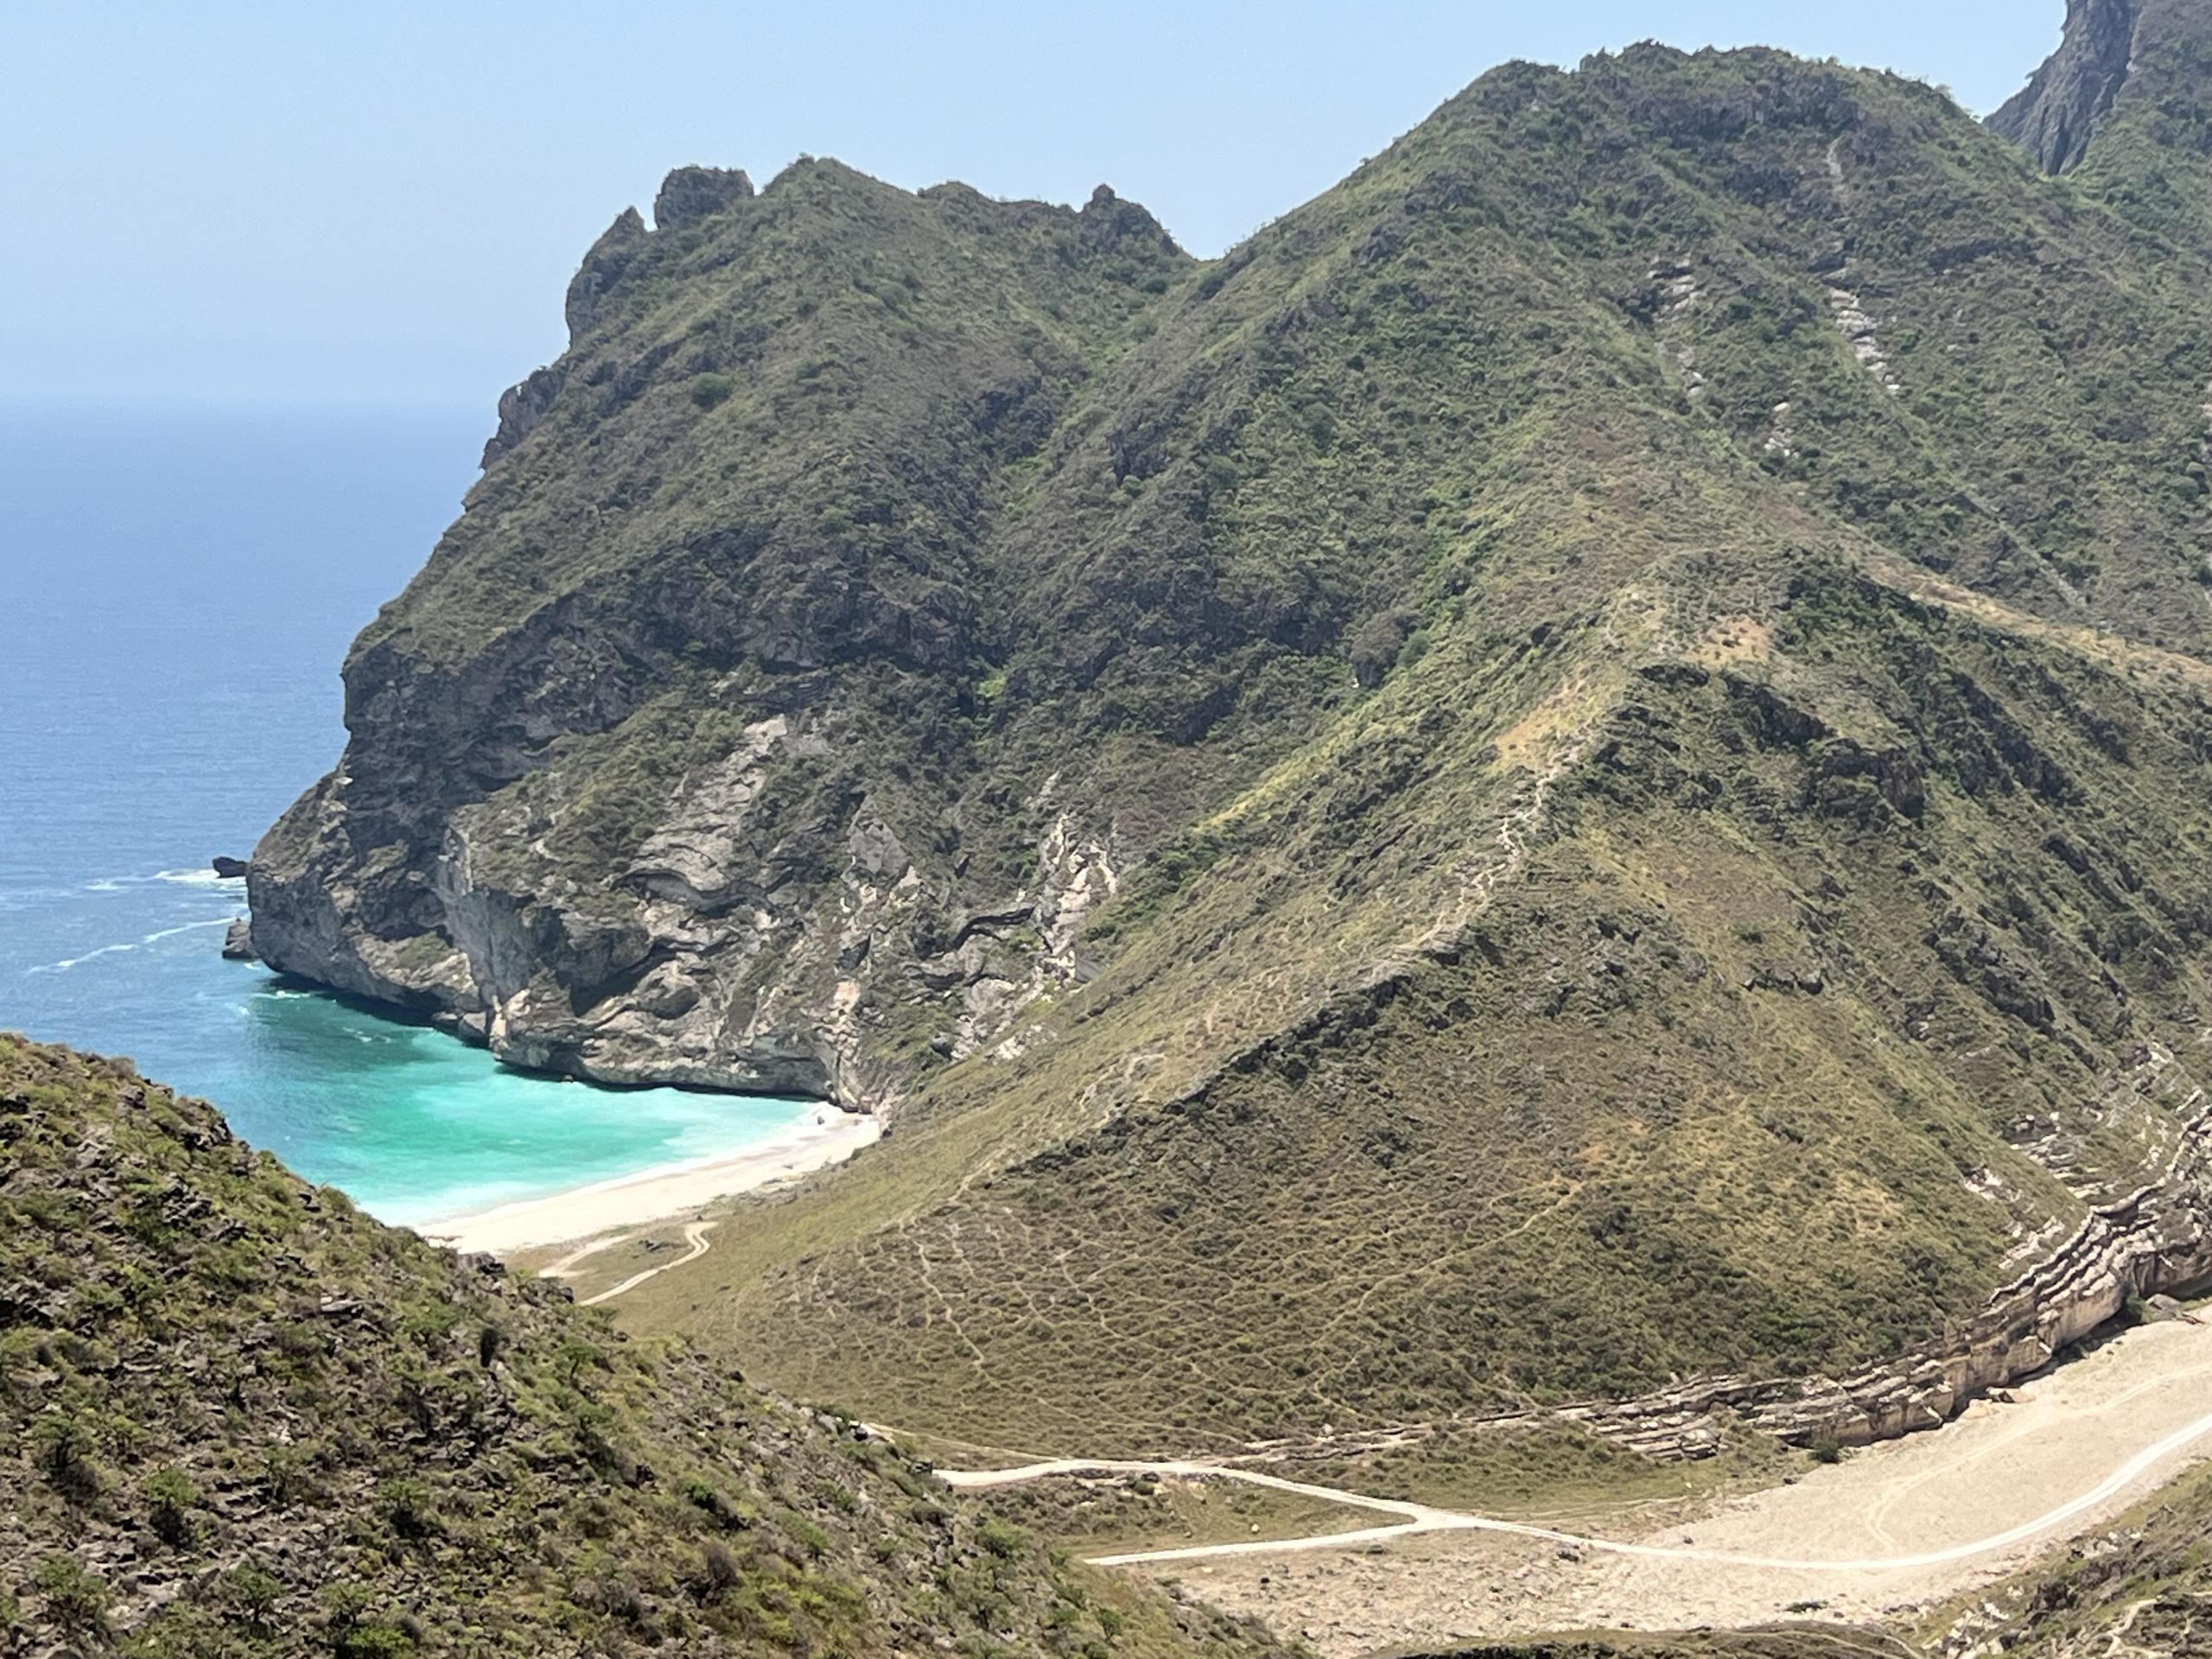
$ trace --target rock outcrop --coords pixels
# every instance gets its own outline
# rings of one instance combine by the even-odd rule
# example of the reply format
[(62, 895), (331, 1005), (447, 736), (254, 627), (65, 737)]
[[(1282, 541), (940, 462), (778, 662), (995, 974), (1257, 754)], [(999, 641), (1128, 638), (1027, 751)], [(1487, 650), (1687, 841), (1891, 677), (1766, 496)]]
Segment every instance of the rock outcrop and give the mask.
[[(1035, 450), (1086, 362), (1190, 264), (1147, 213), (1102, 188), (1082, 212), (995, 202), (954, 188), (908, 197), (827, 164), (804, 164), (761, 196), (741, 171), (679, 168), (658, 194), (653, 229), (626, 213), (588, 253), (569, 295), (573, 351), (503, 396), (483, 481), (411, 598), (365, 637), (347, 668), (348, 757), (273, 830), (252, 860), (253, 950), (279, 970), (427, 1015), (519, 1065), (592, 1078), (806, 1095), (868, 1110), (897, 1101), (921, 1073), (1001, 1041), (1027, 1004), (1084, 977), (1074, 932), (1113, 883), (1115, 811), (1015, 766), (968, 802), (939, 798), (990, 713), (974, 689), (988, 638), (973, 562), (1000, 467)], [(814, 284), (899, 261), (936, 271), (951, 300), (896, 282), (857, 317), (822, 310)], [(900, 371), (818, 416), (776, 410), (823, 393), (836, 362), (895, 355)], [(714, 338), (686, 323), (684, 355), (665, 332), (690, 292), (730, 292)], [(1076, 304), (1095, 330), (1039, 332), (1023, 318)], [(496, 578), (448, 580), (497, 545), (521, 562)], [(788, 422), (781, 442), (731, 441), (738, 420)], [(831, 240), (797, 265), (783, 250), (793, 234)], [(466, 640), (440, 644), (459, 612), (485, 615)]]
[(1572, 1408), (1556, 1414), (1656, 1459), (1672, 1460), (1710, 1457), (1721, 1445), (1726, 1416), (1796, 1445), (1861, 1446), (1939, 1427), (1976, 1398), (2032, 1375), (2138, 1304), (2159, 1296), (2195, 1296), (2212, 1288), (2212, 1110), (2188, 1122), (2168, 1174), (2115, 1204), (2100, 1206), (2057, 1250), (1992, 1297), (1986, 1309), (1929, 1349), (1837, 1379), (1779, 1382), (1717, 1377), (1627, 1402)]
[(653, 209), (654, 229), (663, 232), (690, 226), (734, 203), (749, 200), (755, 194), (752, 180), (743, 170), (686, 165), (669, 173), (656, 196)]
[(2082, 160), (2100, 124), (2117, 102), (2133, 69), (2136, 29), (2148, 0), (2069, 0), (2064, 35), (2058, 51), (2037, 71), (2027, 86), (1988, 118), (1993, 129), (2024, 148), (2049, 174), (2069, 172)]
[(488, 467), (521, 442), (543, 420), (561, 390), (565, 377), (558, 367), (543, 367), (502, 394), (498, 404), (498, 429), (483, 452), (480, 465)]
[[(649, 1082), (829, 1100), (853, 1111), (880, 1110), (900, 1099), (918, 1062), (883, 1052), (887, 1020), (925, 1020), (930, 1064), (967, 1056), (1002, 1037), (1026, 1005), (1094, 971), (1076, 947), (1083, 919), (1115, 887), (1109, 847), (1056, 815), (1038, 838), (1030, 881), (995, 899), (964, 897), (957, 874), (929, 880), (880, 810), (865, 798), (809, 826), (797, 842), (761, 838), (764, 798), (779, 768), (837, 759), (832, 739), (780, 715), (750, 725), (730, 752), (686, 777), (610, 885), (615, 901), (574, 881), (519, 891), (504, 875), (505, 850), (531, 826), (504, 811), (464, 811), (445, 824), (429, 881), (354, 865), (340, 778), (306, 797), (264, 843), (252, 867), (251, 950), (271, 965), (365, 998), (409, 1008), (524, 1067), (620, 1084)], [(360, 918), (391, 918), (383, 932)]]

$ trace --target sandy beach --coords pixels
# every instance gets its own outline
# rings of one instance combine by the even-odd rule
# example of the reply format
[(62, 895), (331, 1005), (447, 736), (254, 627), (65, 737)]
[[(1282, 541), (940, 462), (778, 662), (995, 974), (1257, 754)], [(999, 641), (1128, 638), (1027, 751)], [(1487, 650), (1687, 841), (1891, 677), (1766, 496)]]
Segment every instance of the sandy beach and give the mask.
[(877, 1118), (824, 1108), (800, 1128), (728, 1155), (650, 1169), (542, 1198), (520, 1201), (476, 1214), (427, 1223), (415, 1228), (423, 1236), (463, 1251), (485, 1251), (500, 1255), (586, 1239), (603, 1232), (681, 1217), (717, 1199), (839, 1163), (880, 1137), (882, 1127)]

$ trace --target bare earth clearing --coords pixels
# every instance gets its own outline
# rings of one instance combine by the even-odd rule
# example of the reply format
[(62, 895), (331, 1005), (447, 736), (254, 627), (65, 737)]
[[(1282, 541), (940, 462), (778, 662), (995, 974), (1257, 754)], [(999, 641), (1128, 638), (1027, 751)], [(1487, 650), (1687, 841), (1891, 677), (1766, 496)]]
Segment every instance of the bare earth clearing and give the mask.
[[(2212, 1447), (2212, 1329), (2177, 1323), (2138, 1329), (2017, 1390), (2014, 1404), (1978, 1403), (1947, 1429), (1868, 1449), (1795, 1483), (1726, 1502), (1698, 1519), (1652, 1532), (1633, 1516), (1590, 1538), (1306, 1485), (1285, 1478), (1230, 1471), (1236, 1478), (1378, 1510), (1375, 1529), (1284, 1543), (1215, 1546), (1107, 1560), (1181, 1579), (1207, 1600), (1303, 1635), (1328, 1656), (1353, 1656), (1402, 1646), (1586, 1628), (1662, 1630), (1754, 1624), (1806, 1614), (1854, 1624), (1954, 1597), (2005, 1575), (2126, 1510)], [(1140, 1472), (1140, 1465), (1058, 1461), (1022, 1469), (944, 1475), (957, 1487), (998, 1487), (1077, 1470)], [(1204, 1473), (1203, 1465), (1142, 1465), (1158, 1473)]]

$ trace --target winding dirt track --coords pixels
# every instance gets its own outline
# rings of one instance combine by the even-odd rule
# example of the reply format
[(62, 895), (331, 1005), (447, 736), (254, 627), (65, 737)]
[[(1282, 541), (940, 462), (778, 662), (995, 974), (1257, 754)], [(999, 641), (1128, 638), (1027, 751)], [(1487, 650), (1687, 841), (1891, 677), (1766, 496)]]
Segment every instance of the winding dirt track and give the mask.
[[(707, 1236), (717, 1224), (711, 1221), (695, 1221), (685, 1225), (683, 1236), (689, 1248), (686, 1253), (666, 1262), (636, 1274), (606, 1290), (582, 1300), (580, 1306), (589, 1306), (603, 1303), (625, 1294), (662, 1273), (692, 1263), (708, 1253), (711, 1246)], [(548, 1271), (556, 1274), (572, 1266), (582, 1255), (591, 1253), (588, 1249), (565, 1258)]]
[(1867, 1574), (1926, 1568), (1994, 1554), (2063, 1527), (2128, 1489), (2156, 1466), (2212, 1434), (2211, 1413), (2139, 1452), (2091, 1490), (2046, 1513), (1995, 1535), (1942, 1549), (1891, 1557), (1840, 1560), (1809, 1560), (1608, 1540), (1300, 1483), (1258, 1472), (1197, 1462), (1167, 1463), (1058, 1460), (997, 1471), (939, 1471), (939, 1478), (957, 1489), (987, 1490), (1060, 1476), (1102, 1475), (1221, 1478), (1402, 1517), (1395, 1525), (1275, 1541), (1186, 1547), (1093, 1558), (1093, 1566), (1128, 1566), (1349, 1548), (1436, 1532), (1477, 1531), (1508, 1535), (1610, 1555), (1807, 1573)]
[(1098, 1563), (1176, 1576), (1206, 1601), (1304, 1637), (1325, 1659), (1518, 1639), (1544, 1630), (1735, 1629), (1792, 1619), (1871, 1628), (1993, 1586), (2068, 1541), (2104, 1529), (2212, 1449), (2212, 1328), (2181, 1321), (2134, 1329), (1996, 1398), (1974, 1405), (1946, 1428), (1874, 1446), (1768, 1487), (1688, 1503), (1629, 1503), (1582, 1520), (1548, 1516), (1515, 1522), (1325, 1486), (1207, 1461), (1136, 1463), (1079, 1459), (949, 1477), (952, 1485), (981, 1490), (1071, 1473), (1239, 1481), (1371, 1513), (1375, 1524), (1338, 1534), (1105, 1554)]

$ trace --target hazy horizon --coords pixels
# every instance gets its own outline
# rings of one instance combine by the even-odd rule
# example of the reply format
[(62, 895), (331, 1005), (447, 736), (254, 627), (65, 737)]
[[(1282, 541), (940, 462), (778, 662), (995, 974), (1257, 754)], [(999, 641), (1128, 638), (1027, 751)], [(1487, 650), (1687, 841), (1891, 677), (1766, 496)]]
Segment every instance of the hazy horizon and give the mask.
[(880, 0), (785, 13), (702, 0), (665, 0), (610, 19), (570, 1), (454, 11), (408, 0), (372, 15), (308, 15), (255, 0), (219, 0), (187, 16), (136, 0), (100, 12), (22, 10), (0, 22), (0, 206), (16, 225), (48, 226), (46, 257), (17, 257), (0, 275), (0, 401), (8, 404), (489, 407), (499, 391), (562, 350), (561, 294), (585, 247), (626, 205), (646, 207), (663, 173), (685, 162), (745, 167), (763, 184), (802, 153), (831, 156), (909, 189), (957, 178), (991, 194), (1080, 203), (1101, 181), (1152, 209), (1194, 253), (1213, 256), (1334, 183), (1488, 69), (1516, 57), (1563, 63), (1655, 35), (1679, 46), (1769, 44), (1944, 83), (1979, 113), (2011, 94), (2056, 41), (2064, 5), (1971, 0), (1936, 11), (1883, 0), (1847, 15), (1789, 15), (1734, 0), (1667, 5), (1578, 0), (1541, 9), (1380, 0), (1351, 31), (1317, 5), (1176, 7), (1149, 0), (1121, 13), (1113, 29), (987, 3), (941, 9), (925, 28)]

